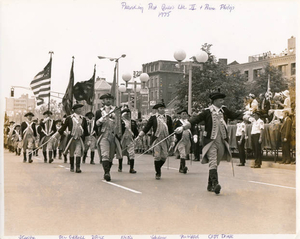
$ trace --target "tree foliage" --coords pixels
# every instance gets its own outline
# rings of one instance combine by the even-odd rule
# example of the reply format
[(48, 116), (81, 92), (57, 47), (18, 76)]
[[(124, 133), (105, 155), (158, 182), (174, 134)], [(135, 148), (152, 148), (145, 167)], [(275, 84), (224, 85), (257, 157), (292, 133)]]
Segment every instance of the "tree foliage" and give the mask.
[[(243, 98), (245, 95), (245, 75), (238, 72), (229, 73), (228, 69), (226, 65), (220, 64), (216, 61), (216, 57), (211, 53), (211, 49), (212, 45), (207, 43), (202, 46), (201, 50), (205, 51), (209, 56), (207, 61), (203, 65), (203, 71), (198, 67), (193, 67), (192, 74), (192, 108), (201, 109), (208, 107), (211, 102), (209, 98), (210, 93), (214, 92), (220, 89), (221, 92), (226, 94), (225, 103), (227, 107), (233, 110), (238, 110), (243, 108)], [(177, 106), (179, 108), (187, 108), (188, 82), (188, 74), (185, 78), (180, 82), (177, 88), (178, 90), (177, 94), (180, 102)]]

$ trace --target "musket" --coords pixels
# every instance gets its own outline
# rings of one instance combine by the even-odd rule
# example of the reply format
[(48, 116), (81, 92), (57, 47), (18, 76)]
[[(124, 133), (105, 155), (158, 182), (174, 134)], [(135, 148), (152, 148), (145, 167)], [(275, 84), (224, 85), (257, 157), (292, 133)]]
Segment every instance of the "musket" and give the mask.
[(155, 147), (161, 143), (175, 134), (175, 132), (171, 133), (171, 134), (160, 141), (153, 146), (151, 147), (142, 154), (137, 157), (138, 158), (145, 154), (149, 151), (153, 149)]

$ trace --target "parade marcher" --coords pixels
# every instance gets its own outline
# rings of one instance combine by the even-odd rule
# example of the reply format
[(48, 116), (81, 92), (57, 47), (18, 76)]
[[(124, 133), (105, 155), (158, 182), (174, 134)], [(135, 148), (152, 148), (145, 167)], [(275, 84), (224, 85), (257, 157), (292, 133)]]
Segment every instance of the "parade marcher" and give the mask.
[(240, 163), (236, 166), (245, 166), (246, 155), (245, 150), (245, 144), (246, 130), (246, 126), (245, 121), (247, 121), (247, 116), (245, 116), (244, 115), (243, 120), (244, 121), (238, 120), (236, 132), (236, 140), (237, 146), (239, 153)]
[(22, 140), (20, 132), (20, 126), (18, 123), (17, 126), (16, 124), (13, 132), (12, 137), (14, 144), (14, 150), (16, 154), (16, 155), (20, 155), (22, 146)]
[(38, 156), (38, 148), (39, 144), (40, 136), (38, 132), (39, 132), (39, 129), (40, 125), (38, 123), (38, 119), (34, 119), (33, 122), (35, 123), (35, 127), (37, 135), (34, 142), (33, 149), (33, 153), (34, 151), (33, 155)]
[(221, 159), (227, 159), (229, 162), (231, 158), (230, 146), (229, 148), (228, 139), (227, 125), (226, 123), (228, 118), (232, 120), (238, 118), (241, 114), (233, 112), (223, 105), (226, 95), (218, 91), (210, 94), (210, 98), (212, 102), (212, 104), (202, 112), (196, 116), (190, 119), (190, 123), (177, 128), (175, 132), (180, 133), (185, 129), (193, 127), (192, 125), (199, 123), (204, 120), (205, 125), (204, 140), (203, 145), (204, 145), (202, 153), (203, 153), (201, 163), (205, 164), (208, 163), (209, 165), (209, 174), (207, 190), (219, 194), (221, 189), (218, 179), (218, 173), (217, 169)]
[(48, 141), (49, 142), (42, 147), (42, 148), (44, 159), (44, 163), (47, 163), (47, 149), (48, 151), (49, 159), (49, 163), (52, 163), (53, 161), (53, 157), (52, 159), (55, 140), (55, 139), (50, 137), (56, 132), (55, 120), (51, 119), (52, 112), (48, 110), (43, 113), (43, 114), (45, 117), (40, 124), (39, 131), (38, 133), (40, 134), (40, 146)]
[(101, 155), (102, 162), (102, 166), (104, 171), (104, 179), (107, 181), (111, 181), (110, 170), (112, 166), (112, 162), (115, 154), (118, 159), (122, 158), (122, 152), (119, 139), (117, 135), (116, 129), (118, 128), (118, 124), (117, 120), (118, 120), (115, 113), (118, 109), (111, 104), (114, 98), (111, 94), (108, 93), (101, 96), (100, 99), (103, 100), (103, 105), (104, 105), (101, 109), (97, 110), (95, 116), (95, 120), (97, 127), (97, 134), (99, 137), (97, 143), (99, 144)]
[(289, 115), (289, 109), (285, 109), (284, 112), (284, 116), (282, 125), (280, 131), (281, 135), (282, 151), (282, 162), (281, 160), (280, 164), (289, 164), (291, 163), (290, 154), (290, 149), (292, 130), (292, 121)]
[(90, 164), (95, 164), (94, 161), (95, 152), (97, 139), (96, 138), (96, 126), (94, 118), (93, 120), (94, 114), (91, 112), (89, 112), (85, 114), (87, 122), (88, 134), (87, 138), (86, 136), (85, 139), (85, 150), (83, 158), (83, 163), (85, 163), (87, 155), (88, 150), (90, 149), (90, 155), (91, 157)]
[(65, 149), (65, 151), (69, 149), (70, 153), (70, 171), (74, 173), (74, 157), (76, 154), (76, 168), (75, 172), (77, 173), (81, 173), (82, 172), (80, 168), (81, 158), (84, 152), (84, 141), (86, 136), (88, 135), (87, 124), (85, 117), (82, 116), (81, 113), (83, 105), (81, 104), (74, 104), (72, 108), (74, 112), (73, 114), (67, 117), (63, 125), (62, 126), (54, 136), (55, 138), (59, 138), (59, 134), (61, 136), (63, 135), (65, 130), (66, 130), (67, 128), (70, 133), (68, 137), (67, 145)]
[[(59, 136), (56, 140), (55, 138), (53, 150), (53, 158), (56, 159), (57, 151), (58, 147), (59, 149), (60, 138)], [(62, 126), (62, 121), (59, 119), (55, 121), (56, 133)], [(61, 153), (59, 150), (59, 159), (61, 159)]]
[[(122, 151), (122, 155), (124, 156), (126, 155), (130, 164), (130, 168), (129, 173), (137, 173), (134, 169), (135, 151), (135, 147), (134, 140), (138, 135), (139, 134), (136, 121), (132, 120), (131, 117), (131, 112), (129, 109), (125, 109), (121, 111), (122, 117), (122, 133), (121, 142), (120, 140)], [(122, 164), (123, 158), (119, 159), (119, 166), (118, 171), (122, 173)]]
[[(67, 154), (68, 150), (65, 151), (67, 152), (64, 152), (66, 148), (67, 144), (68, 136), (70, 133), (67, 127), (66, 129), (60, 137), (59, 150), (59, 157), (60, 159), (62, 154), (64, 158), (64, 163), (67, 163)], [(64, 124), (66, 119), (67, 115), (64, 115), (62, 120), (62, 124)]]
[(7, 138), (7, 145), (10, 152), (14, 152), (14, 147), (12, 139), (12, 136), (15, 125), (15, 122), (13, 121), (8, 122), (10, 123), (9, 127), (8, 127), (6, 132)]
[[(192, 144), (192, 134), (189, 128), (185, 130), (183, 130), (183, 132), (179, 134), (176, 134), (176, 140), (175, 138), (176, 143), (175, 147), (174, 152), (179, 152), (180, 159), (180, 163), (179, 172), (182, 173), (186, 174), (188, 170), (187, 166), (186, 168), (186, 163), (187, 155), (190, 153)], [(188, 123), (188, 119), (189, 115), (187, 110), (182, 110), (177, 114), (180, 115), (180, 119), (177, 119), (174, 123), (174, 130), (179, 127)], [(198, 137), (196, 134), (193, 136), (194, 142), (198, 142)]]
[(262, 161), (262, 157), (261, 148), (263, 131), (264, 127), (264, 123), (262, 119), (260, 119), (261, 113), (258, 111), (254, 111), (253, 113), (253, 117), (255, 118), (250, 118), (249, 121), (252, 122), (251, 136), (252, 148), (254, 152), (255, 161), (254, 165), (250, 166), (253, 168), (261, 168)]
[(34, 114), (30, 112), (29, 112), (24, 115), (28, 118), (21, 124), (21, 137), (23, 141), (23, 153), (24, 159), (23, 157), (23, 162), (26, 162), (27, 160), (27, 149), (28, 151), (28, 155), (29, 161), (27, 162), (31, 163), (33, 162), (32, 157), (32, 152), (34, 145), (35, 141), (35, 137), (37, 136), (36, 130), (36, 126), (32, 119), (34, 116)]
[[(158, 103), (152, 108), (157, 110), (157, 113), (151, 116), (143, 129), (139, 134), (138, 138), (145, 136), (152, 127), (153, 133), (151, 137), (151, 145), (154, 145), (161, 141), (163, 141), (153, 149), (154, 153), (154, 163), (156, 174), (156, 178), (158, 181), (161, 177), (161, 169), (167, 158), (169, 149), (175, 147), (175, 137), (173, 136), (169, 137), (169, 135), (173, 134), (173, 123), (171, 118), (169, 115), (165, 115), (165, 103)], [(163, 139), (168, 138), (165, 140)]]

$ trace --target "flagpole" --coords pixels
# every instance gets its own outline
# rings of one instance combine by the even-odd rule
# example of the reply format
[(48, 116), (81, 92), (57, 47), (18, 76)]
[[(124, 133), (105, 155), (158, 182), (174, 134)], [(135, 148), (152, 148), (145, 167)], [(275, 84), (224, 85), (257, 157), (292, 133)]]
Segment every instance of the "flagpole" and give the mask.
[[(49, 51), (51, 64), (50, 66), (50, 70), (52, 71), (52, 54), (54, 54), (54, 52), (53, 51)], [(48, 111), (50, 111), (50, 99), (51, 93), (50, 95), (51, 87), (51, 82), (50, 84), (49, 98), (48, 103)], [(51, 72), (50, 73), (51, 76)]]
[(91, 111), (92, 113), (94, 103), (95, 95), (95, 80), (96, 76), (95, 78), (96, 68), (96, 63), (94, 66), (94, 87), (92, 100)]

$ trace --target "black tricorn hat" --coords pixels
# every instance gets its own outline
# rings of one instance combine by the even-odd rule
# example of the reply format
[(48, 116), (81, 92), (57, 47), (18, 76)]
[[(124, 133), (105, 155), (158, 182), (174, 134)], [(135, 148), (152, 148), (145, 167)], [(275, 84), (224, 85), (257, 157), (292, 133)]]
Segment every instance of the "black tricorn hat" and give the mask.
[(13, 121), (8, 122), (11, 124), (12, 124), (16, 123)]
[(165, 104), (163, 103), (159, 103), (155, 105), (154, 104), (153, 109), (159, 109), (157, 108), (162, 107), (166, 108)]
[(176, 114), (182, 114), (180, 113), (186, 112), (188, 115), (188, 111), (185, 109), (184, 109), (180, 111)]
[(109, 93), (105, 93), (107, 94), (103, 94), (102, 97), (101, 95), (99, 99), (104, 99), (109, 98), (114, 99), (114, 97)]
[(52, 112), (48, 110), (44, 112), (43, 115), (49, 114), (52, 115)]
[(84, 106), (81, 104), (74, 104), (72, 108), (74, 110), (78, 108), (80, 108)]
[(129, 112), (130, 113), (131, 113), (130, 109), (126, 108), (122, 110), (121, 113), (121, 114)]
[(19, 127), (20, 127), (20, 124), (17, 124), (17, 126), (16, 124), (14, 128)]
[(209, 96), (210, 99), (212, 100), (221, 99), (219, 98), (224, 98), (227, 96), (225, 94), (220, 92), (220, 89), (217, 90), (219, 91), (211, 93)]
[(34, 117), (34, 114), (31, 112), (29, 112), (24, 115), (26, 117), (30, 115)]
[(88, 112), (84, 115), (88, 117), (90, 115), (92, 115), (93, 118), (94, 116), (93, 112), (89, 111), (91, 112)]
[(59, 119), (55, 121), (55, 123), (62, 122), (62, 121), (63, 120)]

